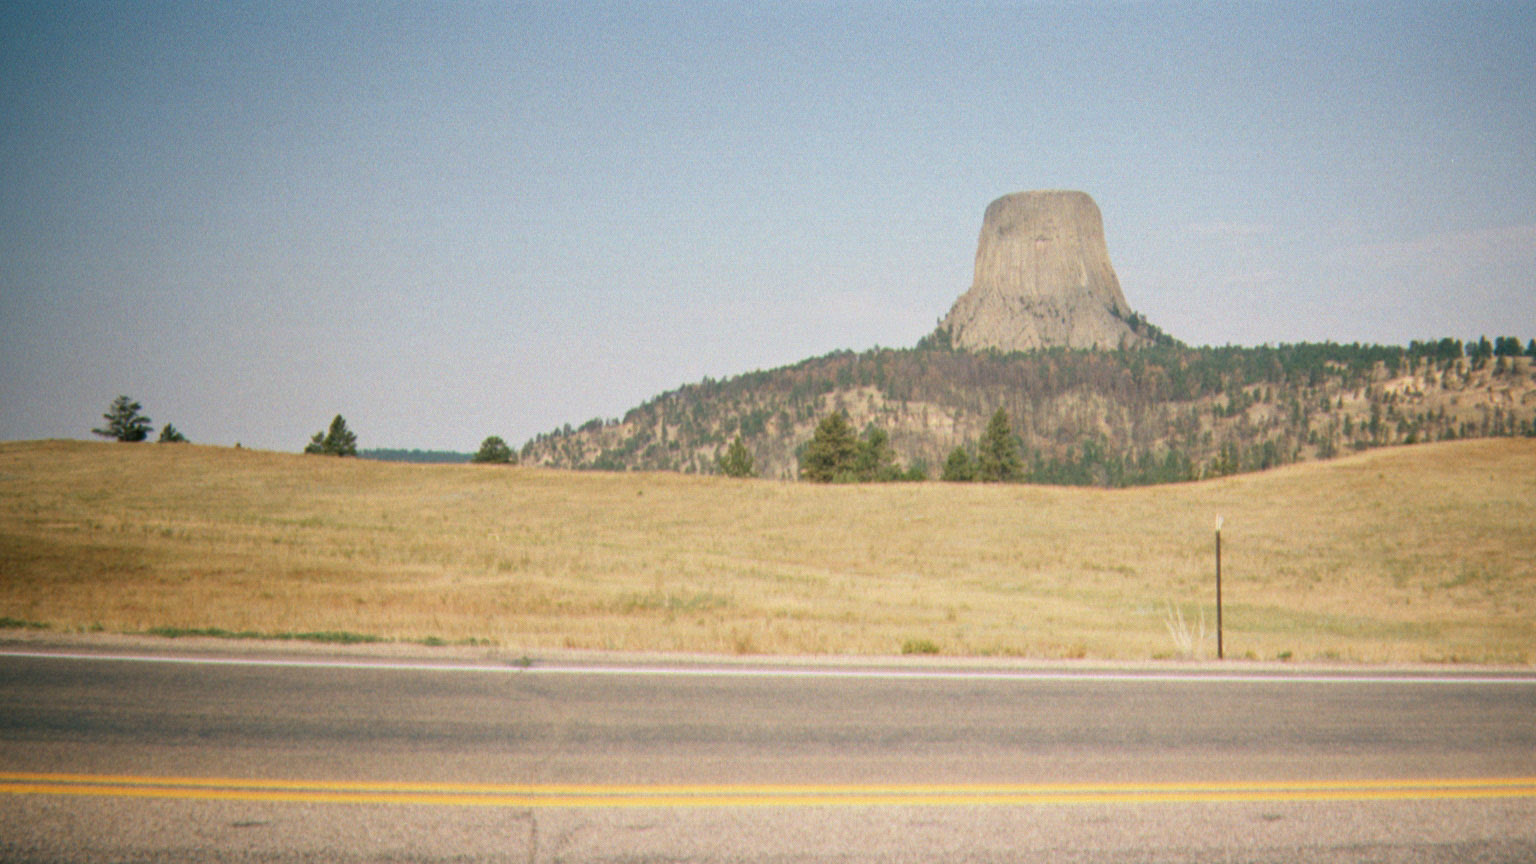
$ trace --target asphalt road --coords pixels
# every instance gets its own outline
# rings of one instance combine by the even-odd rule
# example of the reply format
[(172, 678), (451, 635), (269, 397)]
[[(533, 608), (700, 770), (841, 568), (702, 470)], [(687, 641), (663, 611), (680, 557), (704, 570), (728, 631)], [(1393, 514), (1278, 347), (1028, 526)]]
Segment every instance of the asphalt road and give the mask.
[(1243, 673), (1241, 666), (1098, 671), (1072, 666), (1024, 670), (681, 665), (609, 667), (534, 664), (226, 655), (208, 664), (180, 654), (144, 659), (37, 655), (37, 649), (16, 645), (0, 655), (0, 860), (6, 861), (1303, 861), (1536, 861), (1536, 677), (1485, 674)]

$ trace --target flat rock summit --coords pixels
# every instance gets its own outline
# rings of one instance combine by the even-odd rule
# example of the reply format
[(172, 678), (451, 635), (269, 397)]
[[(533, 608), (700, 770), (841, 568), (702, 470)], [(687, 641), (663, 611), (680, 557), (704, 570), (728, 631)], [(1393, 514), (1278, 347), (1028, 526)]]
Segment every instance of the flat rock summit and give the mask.
[(1019, 192), (999, 198), (986, 208), (978, 244), (972, 286), (956, 302), (939, 326), (948, 331), (952, 347), (969, 350), (1023, 351), (1054, 347), (1111, 349), (1146, 344), (1151, 340), (1129, 323), (1133, 313), (1123, 295), (1108, 256), (1100, 211), (1091, 197), (1081, 191), (1047, 190)]

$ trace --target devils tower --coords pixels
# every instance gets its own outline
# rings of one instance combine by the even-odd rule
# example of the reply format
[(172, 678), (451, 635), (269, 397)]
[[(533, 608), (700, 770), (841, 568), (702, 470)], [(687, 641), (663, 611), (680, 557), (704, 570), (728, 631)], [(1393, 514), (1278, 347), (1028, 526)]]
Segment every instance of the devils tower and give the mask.
[(1100, 211), (1089, 195), (1078, 191), (1051, 190), (1014, 193), (995, 200), (986, 209), (977, 249), (973, 283), (940, 323), (954, 347), (969, 350), (995, 349), (1006, 352), (1056, 347), (1109, 349), (1141, 345), (1150, 341), (1129, 324), (1131, 313), (1108, 257)]

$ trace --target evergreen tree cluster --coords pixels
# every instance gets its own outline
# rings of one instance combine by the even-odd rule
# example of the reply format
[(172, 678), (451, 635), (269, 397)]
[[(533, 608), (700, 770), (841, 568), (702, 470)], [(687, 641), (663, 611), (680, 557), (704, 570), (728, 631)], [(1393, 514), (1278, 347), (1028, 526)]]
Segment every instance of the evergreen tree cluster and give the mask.
[[(125, 443), (135, 443), (145, 441), (153, 431), (152, 419), (142, 414), (142, 404), (125, 395), (119, 395), (110, 405), (103, 419), (107, 421), (105, 426), (91, 430), (93, 434)], [(167, 423), (157, 439), (157, 443), (187, 443), (188, 439), (171, 424)]]
[[(1522, 395), (1536, 389), (1532, 358), (1511, 356), (1515, 337), (1481, 340), (1436, 339), (1397, 346), (1325, 343), (1190, 348), (1170, 341), (1139, 349), (1108, 351), (1053, 350), (1011, 353), (953, 351), (937, 333), (918, 348), (836, 352), (783, 368), (688, 385), (660, 395), (623, 415), (537, 436), (522, 449), (524, 462), (562, 467), (725, 473), (724, 454), (739, 436), (754, 458), (754, 473), (774, 478), (827, 476), (815, 463), (805, 474), (808, 441), (831, 412), (843, 412), (851, 429), (878, 427), (899, 463), (945, 467), (950, 477), (976, 476), (987, 422), (1000, 408), (1011, 426), (1025, 481), (1116, 486), (1171, 482), (1256, 470), (1373, 447), (1488, 435), (1525, 435), (1536, 429), (1536, 412), (1520, 410)], [(1484, 398), (1490, 387), (1512, 392), (1510, 397)], [(857, 473), (845, 463), (832, 476)]]
[(333, 419), (328, 429), (316, 433), (304, 450), (305, 454), (325, 455), (341, 457), (357, 456), (357, 437), (347, 426), (345, 419), (339, 413)]
[(975, 457), (962, 445), (952, 450), (945, 462), (941, 479), (952, 482), (1016, 482), (1026, 479), (1018, 439), (1013, 435), (1005, 410), (1000, 408), (993, 414), (979, 443)]
[(820, 422), (800, 458), (800, 477), (814, 482), (836, 483), (888, 482), (925, 479), (917, 468), (903, 472), (898, 464), (887, 433), (882, 429), (872, 426), (867, 429), (862, 439), (855, 435), (846, 415), (841, 412), (832, 412)]

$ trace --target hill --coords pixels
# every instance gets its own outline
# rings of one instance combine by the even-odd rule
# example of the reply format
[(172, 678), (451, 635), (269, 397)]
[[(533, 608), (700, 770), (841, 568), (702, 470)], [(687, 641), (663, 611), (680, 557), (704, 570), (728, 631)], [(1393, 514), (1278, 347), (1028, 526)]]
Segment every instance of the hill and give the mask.
[(910, 475), (934, 477), (957, 446), (972, 453), (990, 417), (1002, 409), (1024, 453), (1028, 482), (1087, 486), (1133, 486), (1217, 477), (1392, 444), (1536, 434), (1536, 340), (1524, 354), (1514, 337), (1464, 346), (1456, 339), (1394, 347), (1324, 344), (1189, 349), (1131, 311), (1111, 266), (1099, 206), (1084, 192), (1046, 189), (1004, 195), (986, 208), (977, 242), (974, 279), (933, 333), (914, 349), (838, 352), (772, 371), (678, 387), (613, 420), (600, 419), (536, 436), (521, 449), (524, 463), (581, 469), (715, 471), (727, 444), (740, 436), (761, 477), (797, 478), (800, 453), (822, 417), (841, 410), (857, 429), (881, 429)]
[(960, 655), (1125, 658), (1178, 656), (1168, 625), (1174, 607), (1195, 632), (1203, 614), (1209, 637), (1190, 651), (1209, 650), (1212, 640), (1212, 519), (1224, 515), (1226, 644), (1229, 656), (1300, 660), (1533, 662), (1536, 658), (1536, 441), (1505, 439), (1400, 447), (1203, 483), (1120, 490), (936, 483), (848, 486), (740, 481), (666, 473), (583, 473), (519, 467), (402, 464), (177, 445), (44, 442), (0, 445), (0, 636), (81, 631), (252, 634), (475, 643), (512, 657), (561, 648), (735, 653), (890, 654), (905, 650)]
[(739, 434), (753, 454), (760, 477), (796, 478), (799, 454), (821, 416), (843, 410), (857, 428), (884, 428), (900, 461), (936, 477), (946, 455), (956, 447), (974, 447), (990, 416), (1002, 407), (1022, 445), (1031, 483), (1122, 486), (1213, 477), (1320, 459), (1374, 447), (1472, 438), (1531, 435), (1536, 426), (1536, 371), (1531, 357), (1467, 358), (1458, 339), (1411, 344), (1408, 348), (1324, 343), (1256, 347), (1190, 348), (1164, 339), (1154, 347), (1112, 351), (1055, 349), (1012, 353), (951, 351), (942, 329), (917, 348), (834, 353), (779, 369), (684, 386), (656, 397), (617, 419), (599, 419), (537, 436), (523, 447), (521, 459), (529, 464), (568, 468), (713, 473), (724, 448)]
[(1088, 194), (1072, 190), (1035, 190), (1004, 195), (987, 206), (978, 240), (973, 283), (916, 349), (834, 353), (780, 369), (682, 387), (649, 401), (619, 419), (598, 419), (538, 436), (523, 447), (524, 462), (556, 467), (713, 473), (728, 443), (740, 436), (761, 476), (788, 479), (799, 475), (799, 455), (822, 416), (844, 411), (857, 429), (882, 429), (907, 475), (933, 476), (956, 447), (974, 451), (982, 429), (1002, 408), (1023, 450), (1028, 482), (1112, 486), (1175, 482), (1256, 470), (1384, 445), (1536, 433), (1535, 340), (1523, 358), (1519, 341), (1508, 337), (1467, 346), (1451, 339), (1394, 347), (1320, 344), (1190, 349), (1131, 311), (1110, 263), (1101, 212)]

